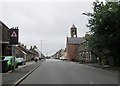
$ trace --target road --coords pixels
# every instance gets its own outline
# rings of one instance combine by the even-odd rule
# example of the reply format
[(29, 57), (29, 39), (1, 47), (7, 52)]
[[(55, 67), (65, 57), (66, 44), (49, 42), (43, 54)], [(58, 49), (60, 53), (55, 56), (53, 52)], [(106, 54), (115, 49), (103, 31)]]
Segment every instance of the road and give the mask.
[(71, 62), (56, 60), (49, 59), (47, 60), (41, 64), (41, 66), (39, 67), (31, 74), (24, 80), (19, 84), (118, 84), (118, 74), (116, 73), (111, 72), (103, 69), (92, 67), (85, 65)]

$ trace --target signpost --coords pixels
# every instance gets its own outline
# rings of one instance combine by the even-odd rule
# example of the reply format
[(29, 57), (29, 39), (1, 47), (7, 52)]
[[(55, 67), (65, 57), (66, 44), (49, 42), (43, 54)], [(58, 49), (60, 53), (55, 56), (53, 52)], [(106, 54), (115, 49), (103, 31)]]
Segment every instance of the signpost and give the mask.
[[(18, 40), (19, 34), (18, 35), (19, 32), (18, 27), (16, 27), (11, 29), (10, 30), (10, 44), (12, 47), (12, 56), (16, 56), (15, 55), (15, 45), (18, 44)], [(12, 71), (16, 70), (15, 69), (15, 57), (14, 57), (13, 62), (12, 60), (13, 64)]]
[(18, 44), (18, 40), (19, 34), (18, 35), (19, 31), (18, 28), (12, 29), (14, 28), (10, 29), (10, 44), (12, 45), (14, 45)]

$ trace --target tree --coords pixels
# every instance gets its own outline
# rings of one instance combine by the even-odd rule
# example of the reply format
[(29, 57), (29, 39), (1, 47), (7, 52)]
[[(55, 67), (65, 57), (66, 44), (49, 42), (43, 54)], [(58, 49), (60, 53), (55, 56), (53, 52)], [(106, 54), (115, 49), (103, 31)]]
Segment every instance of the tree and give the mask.
[(88, 27), (90, 28), (90, 32), (92, 33), (90, 37), (89, 38), (89, 45), (92, 49), (96, 49), (99, 50), (102, 55), (102, 57), (107, 58), (105, 59), (109, 59), (111, 58), (108, 58), (112, 56), (114, 60), (115, 65), (117, 65), (119, 63), (120, 59), (120, 55), (119, 53), (120, 49), (119, 45), (120, 47), (120, 3), (118, 1), (114, 2), (103, 2), (105, 3), (97, 1), (93, 3), (93, 13), (83, 13), (89, 17), (88, 22), (87, 28)]

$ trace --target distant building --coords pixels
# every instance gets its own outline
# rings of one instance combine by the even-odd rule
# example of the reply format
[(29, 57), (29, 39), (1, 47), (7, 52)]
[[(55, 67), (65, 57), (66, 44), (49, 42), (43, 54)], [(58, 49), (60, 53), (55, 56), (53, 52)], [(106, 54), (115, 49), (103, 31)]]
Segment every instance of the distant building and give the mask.
[(16, 47), (15, 52), (15, 56), (18, 58), (24, 58), (26, 62), (27, 60), (28, 62), (28, 57), (27, 52), (20, 47), (20, 45), (19, 45), (17, 46)]
[(77, 29), (74, 24), (73, 25), (70, 29), (71, 35), (71, 37), (67, 37), (66, 48), (67, 59), (73, 61), (78, 61), (79, 59), (79, 46), (84, 40), (84, 38), (82, 37), (77, 37)]
[(26, 61), (30, 61), (35, 59), (34, 58), (39, 54), (36, 55), (36, 52), (33, 52), (33, 51), (26, 48), (26, 46), (24, 46), (24, 45), (19, 43), (17, 47), (16, 45), (15, 54), (15, 55), (17, 58), (21, 57), (25, 59)]
[(57, 51), (53, 56), (54, 58), (58, 59), (63, 56), (64, 56), (64, 49), (61, 49)]

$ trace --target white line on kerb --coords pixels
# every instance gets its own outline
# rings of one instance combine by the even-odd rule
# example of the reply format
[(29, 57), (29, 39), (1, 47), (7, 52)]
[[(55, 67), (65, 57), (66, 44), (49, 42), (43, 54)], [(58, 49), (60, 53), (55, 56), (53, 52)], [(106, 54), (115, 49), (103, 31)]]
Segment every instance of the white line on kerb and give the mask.
[(28, 76), (41, 65), (38, 65), (38, 66), (34, 68), (30, 71), (24, 76), (21, 78), (16, 82), (11, 86), (16, 86), (21, 82)]

